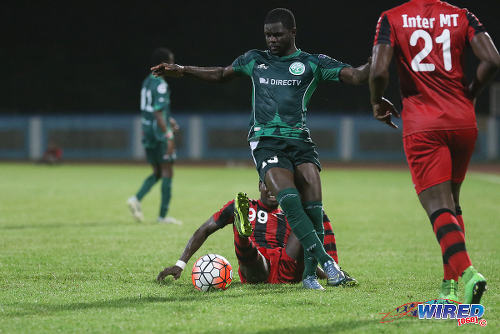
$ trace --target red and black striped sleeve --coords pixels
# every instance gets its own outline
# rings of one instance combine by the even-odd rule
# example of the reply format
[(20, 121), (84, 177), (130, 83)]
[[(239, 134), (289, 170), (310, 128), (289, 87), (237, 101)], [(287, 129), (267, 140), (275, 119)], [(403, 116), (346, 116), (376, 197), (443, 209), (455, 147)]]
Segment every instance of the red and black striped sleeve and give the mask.
[(469, 42), (477, 33), (483, 32), (487, 32), (485, 28), (475, 15), (467, 10), (466, 11), (466, 15), (468, 22), (467, 34)]
[(234, 219), (234, 200), (230, 201), (226, 205), (213, 215), (213, 217), (214, 221), (219, 228), (223, 228), (225, 226), (233, 223)]
[(386, 13), (382, 13), (377, 23), (375, 36), (374, 41), (374, 45), (383, 44), (388, 44), (392, 46), (394, 46), (394, 35), (392, 30), (391, 27), (388, 16)]

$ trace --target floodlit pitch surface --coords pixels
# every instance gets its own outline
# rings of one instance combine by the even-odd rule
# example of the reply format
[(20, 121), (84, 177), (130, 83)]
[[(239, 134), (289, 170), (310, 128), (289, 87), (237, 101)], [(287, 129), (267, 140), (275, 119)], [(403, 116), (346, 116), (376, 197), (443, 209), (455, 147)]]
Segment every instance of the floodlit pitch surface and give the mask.
[[(240, 285), (231, 229), (227, 228), (213, 235), (189, 262), (180, 280), (167, 279), (163, 285), (154, 282), (158, 272), (178, 259), (187, 241), (196, 228), (240, 191), (247, 191), (250, 197), (257, 197), (257, 173), (251, 168), (195, 167), (176, 167), (173, 185), (173, 197), (170, 214), (184, 222), (182, 226), (156, 224), (160, 187), (157, 184), (143, 202), (146, 223), (134, 223), (125, 203), (150, 171), (148, 167), (137, 165), (66, 165), (53, 167), (2, 163), (0, 170), (0, 333), (55, 333), (84, 332), (121, 333), (125, 332), (198, 333), (386, 332), (392, 333), (451, 332), (458, 330), (456, 321), (434, 321), (404, 317), (391, 323), (380, 324), (382, 315), (405, 303), (428, 300), (437, 297), (442, 271), (440, 250), (428, 221), (416, 198), (407, 170), (371, 170), (327, 169), (322, 172), (324, 206), (332, 221), (337, 240), (341, 266), (360, 281), (358, 288), (329, 287), (326, 292), (304, 291), (300, 285)], [(484, 296), (486, 328), (472, 324), (462, 326), (459, 330), (498, 333), (500, 329), (500, 241), (500, 175), (471, 173), (463, 186), (462, 204), (466, 225), (467, 246), (473, 262), (487, 278), (490, 290)], [(205, 253), (217, 253), (226, 257), (235, 269), (235, 278), (229, 290), (206, 293), (194, 290), (190, 280), (190, 269), (197, 258)]]

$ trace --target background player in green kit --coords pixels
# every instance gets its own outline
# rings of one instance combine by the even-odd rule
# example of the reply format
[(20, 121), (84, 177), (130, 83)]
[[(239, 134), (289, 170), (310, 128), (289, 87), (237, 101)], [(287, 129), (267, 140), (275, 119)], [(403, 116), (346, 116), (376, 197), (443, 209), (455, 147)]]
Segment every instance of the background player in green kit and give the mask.
[[(222, 82), (243, 75), (250, 76), (253, 85), (252, 110), (248, 139), (254, 160), (261, 179), (265, 181), (266, 186), (275, 196), (284, 212), (293, 231), (302, 244), (305, 251), (303, 282), (304, 288), (322, 290), (315, 273), (319, 262), (327, 275), (329, 285), (339, 285), (345, 283), (345, 277), (336, 263), (327, 253), (323, 246), (322, 202), (321, 185), (319, 172), (321, 167), (315, 147), (305, 123), (307, 105), (318, 83), (325, 80), (340, 81), (350, 84), (359, 84), (367, 82), (369, 71), (368, 64), (355, 68), (324, 55), (312, 54), (297, 49), (295, 43), (296, 29), (294, 16), (288, 9), (278, 8), (267, 13), (264, 24), (264, 32), (268, 51), (252, 50), (237, 58), (232, 65), (225, 67), (206, 67), (184, 66), (163, 63), (152, 68), (153, 75), (179, 77), (186, 75), (192, 76), (208, 81)], [(238, 197), (235, 205), (239, 218), (235, 225), (242, 235), (251, 235), (251, 226), (245, 216), (244, 200), (239, 206)]]
[[(163, 223), (173, 223), (180, 224), (181, 222), (172, 217), (166, 217), (171, 197), (171, 188), (173, 173), (173, 165), (175, 158), (174, 130), (178, 128), (177, 124), (170, 114), (170, 92), (168, 84), (163, 78), (153, 76), (151, 73), (143, 82), (141, 92), (141, 118), (143, 135), (142, 142), (146, 152), (147, 160), (151, 165), (153, 169), (153, 173), (146, 178), (143, 183), (137, 194), (129, 198), (127, 203), (134, 217), (139, 221), (143, 221), (144, 217), (141, 209), (140, 202), (153, 186), (161, 179), (161, 202), (158, 222)], [(153, 52), (151, 63), (156, 64), (163, 62), (173, 64), (174, 62), (174, 55), (169, 49), (163, 48), (158, 48)]]

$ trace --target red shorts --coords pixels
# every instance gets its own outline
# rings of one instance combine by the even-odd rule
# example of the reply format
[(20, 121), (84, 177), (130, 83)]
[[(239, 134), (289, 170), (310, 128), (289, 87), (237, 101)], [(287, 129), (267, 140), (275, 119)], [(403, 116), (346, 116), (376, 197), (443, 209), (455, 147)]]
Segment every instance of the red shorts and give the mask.
[[(259, 252), (264, 256), (269, 266), (269, 274), (267, 282), (272, 284), (293, 283), (301, 282), (302, 278), (303, 266), (298, 265), (297, 261), (288, 256), (284, 248), (266, 249), (268, 248), (258, 248)], [(240, 269), (239, 271), (240, 280), (243, 284), (247, 282)]]
[(421, 132), (406, 136), (403, 139), (404, 149), (417, 194), (428, 188), (446, 181), (451, 181), (454, 183), (460, 183), (464, 180), (468, 165), (473, 152), (478, 132), (476, 128), (452, 130), (440, 130)]

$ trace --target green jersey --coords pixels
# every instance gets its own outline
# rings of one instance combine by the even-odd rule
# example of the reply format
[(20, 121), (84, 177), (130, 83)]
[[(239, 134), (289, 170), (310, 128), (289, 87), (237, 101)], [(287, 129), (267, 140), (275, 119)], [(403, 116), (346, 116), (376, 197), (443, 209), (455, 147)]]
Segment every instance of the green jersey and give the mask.
[(235, 60), (232, 65), (234, 71), (250, 76), (253, 84), (252, 103), (252, 114), (248, 139), (250, 141), (263, 137), (276, 137), (300, 139), (311, 142), (309, 130), (306, 126), (306, 112), (309, 101), (319, 82), (325, 80), (340, 81), (340, 72), (343, 67), (350, 66), (325, 55), (319, 54), (310, 54), (299, 50), (288, 56), (280, 57), (273, 55), (268, 51), (250, 50)]
[(168, 84), (163, 78), (155, 77), (151, 73), (143, 82), (141, 92), (141, 99), (140, 103), (142, 128), (143, 132), (143, 143), (145, 147), (155, 147), (158, 142), (166, 142), (165, 134), (158, 125), (154, 113), (156, 111), (162, 111), (163, 117), (167, 126), (167, 132), (171, 132), (169, 120), (170, 116), (170, 90)]

